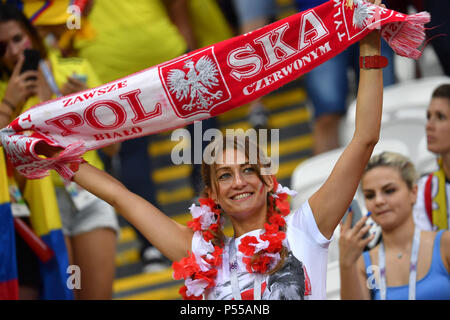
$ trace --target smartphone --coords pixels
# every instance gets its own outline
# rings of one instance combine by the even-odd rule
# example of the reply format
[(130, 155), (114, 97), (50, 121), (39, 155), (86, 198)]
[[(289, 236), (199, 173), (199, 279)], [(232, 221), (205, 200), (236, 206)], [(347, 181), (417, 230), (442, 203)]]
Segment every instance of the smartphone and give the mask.
[(25, 59), (21, 69), (21, 73), (22, 73), (29, 70), (37, 70), (38, 68), (40, 59), (41, 59), (39, 50), (34, 49), (25, 49), (24, 52)]
[[(351, 225), (352, 229), (356, 223), (362, 218), (362, 214), (361, 209), (357, 201), (355, 200), (353, 200), (351, 204), (352, 212), (353, 212)], [(344, 222), (345, 222), (349, 214), (349, 210), (347, 210), (342, 220)]]
[[(356, 223), (362, 218), (362, 212), (360, 207), (357, 201), (354, 199), (351, 204), (352, 211), (353, 213), (352, 218), (351, 225), (352, 229)], [(349, 212), (348, 209), (343, 218), (343, 222), (345, 222), (348, 216)], [(363, 237), (363, 239), (368, 237), (369, 236), (369, 232), (367, 232)]]

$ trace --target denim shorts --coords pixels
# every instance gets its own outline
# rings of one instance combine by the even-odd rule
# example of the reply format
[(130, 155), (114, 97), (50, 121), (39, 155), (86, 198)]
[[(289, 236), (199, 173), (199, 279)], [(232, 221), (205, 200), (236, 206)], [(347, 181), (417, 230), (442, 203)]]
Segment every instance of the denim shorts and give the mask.
[(78, 210), (74, 205), (69, 195), (66, 191), (64, 187), (55, 187), (56, 194), (61, 217), (63, 234), (66, 236), (72, 236), (91, 231), (98, 228), (109, 228), (114, 230), (119, 235), (119, 225), (117, 216), (114, 208), (104, 201), (98, 198), (81, 210)]
[(261, 18), (271, 18), (276, 16), (276, 7), (275, 0), (233, 0), (233, 2), (238, 20), (241, 25), (253, 20)]

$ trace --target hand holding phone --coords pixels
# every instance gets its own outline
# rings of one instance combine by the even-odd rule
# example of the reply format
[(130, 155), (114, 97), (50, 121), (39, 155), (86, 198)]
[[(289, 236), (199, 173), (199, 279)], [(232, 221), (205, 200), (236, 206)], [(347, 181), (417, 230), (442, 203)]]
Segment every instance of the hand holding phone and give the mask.
[(13, 106), (14, 104), (16, 110), (20, 110), (21, 108), (28, 98), (37, 94), (38, 86), (37, 80), (38, 78), (38, 66), (39, 68), (40, 55), (39, 51), (32, 49), (25, 49), (23, 56), (20, 56), (18, 61), (15, 66), (10, 77), (3, 97), (8, 100)]
[(352, 219), (351, 224), (352, 229), (358, 221), (362, 218), (362, 212), (360, 207), (357, 201), (356, 200), (352, 200), (350, 208), (349, 208), (342, 219), (342, 221), (344, 224), (346, 220), (351, 212), (352, 212), (351, 219)]
[(369, 231), (372, 225), (366, 224), (369, 214), (365, 216), (362, 216), (361, 210), (357, 202), (353, 200), (351, 205), (351, 209), (348, 210), (341, 223), (339, 243), (340, 262), (342, 266), (350, 266), (354, 264), (370, 242), (373, 240), (374, 236), (369, 234)]
[(41, 59), (39, 51), (35, 49), (25, 49), (24, 52), (24, 57), (25, 57), (20, 73), (24, 73), (25, 71), (32, 70), (37, 70), (39, 66), (39, 63)]

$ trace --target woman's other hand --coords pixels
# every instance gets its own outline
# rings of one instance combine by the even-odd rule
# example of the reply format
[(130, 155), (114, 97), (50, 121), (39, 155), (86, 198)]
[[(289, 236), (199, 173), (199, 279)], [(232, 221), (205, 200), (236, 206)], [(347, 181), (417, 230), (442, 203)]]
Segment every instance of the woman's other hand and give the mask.
[(88, 88), (85, 83), (76, 77), (72, 76), (67, 78), (67, 82), (62, 86), (61, 90), (61, 94), (65, 96), (71, 94), (82, 91), (87, 90)]
[[(375, 29), (360, 41), (360, 56), (364, 56), (379, 55), (381, 51), (381, 45), (380, 28), (381, 24), (376, 24), (371, 27)], [(386, 8), (386, 6), (380, 2), (382, 0), (367, 0), (365, 1), (370, 2), (381, 7)]]
[(364, 216), (357, 222), (353, 228), (351, 226), (353, 213), (351, 210), (344, 223), (341, 222), (340, 234), (339, 243), (339, 257), (340, 265), (344, 267), (349, 267), (355, 264), (362, 253), (365, 247), (373, 240), (374, 236), (373, 234), (366, 238), (363, 236), (368, 232), (372, 225), (365, 225), (369, 215)]
[(24, 57), (22, 54), (14, 68), (5, 91), (4, 98), (15, 106), (17, 112), (19, 111), (31, 96), (37, 95), (38, 91), (38, 83), (39, 71), (35, 70), (31, 70), (20, 73), (22, 66), (24, 62)]

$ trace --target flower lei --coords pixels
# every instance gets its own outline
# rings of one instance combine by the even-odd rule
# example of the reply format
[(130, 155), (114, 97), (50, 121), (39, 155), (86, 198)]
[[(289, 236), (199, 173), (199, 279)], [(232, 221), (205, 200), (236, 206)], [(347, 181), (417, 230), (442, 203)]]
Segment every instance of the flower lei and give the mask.
[[(212, 199), (201, 198), (199, 207), (192, 203), (190, 209), (193, 219), (186, 224), (195, 231), (194, 238), (198, 237), (200, 243), (198, 255), (188, 252), (188, 256), (172, 264), (174, 280), (185, 279), (185, 283), (179, 291), (184, 300), (202, 300), (204, 292), (208, 289), (214, 287), (217, 274), (217, 267), (222, 264), (223, 247), (215, 246), (211, 241), (214, 237), (213, 233), (222, 228), (221, 211)], [(242, 237), (238, 250), (244, 254), (242, 259), (249, 273), (265, 273), (278, 264), (281, 258), (280, 254), (287, 234), (282, 230), (286, 223), (285, 218), (290, 212), (290, 207), (288, 196), (295, 196), (296, 192), (282, 186), (273, 177), (275, 192), (270, 194), (268, 202), (269, 223), (264, 224), (265, 232), (258, 237), (250, 236)]]

